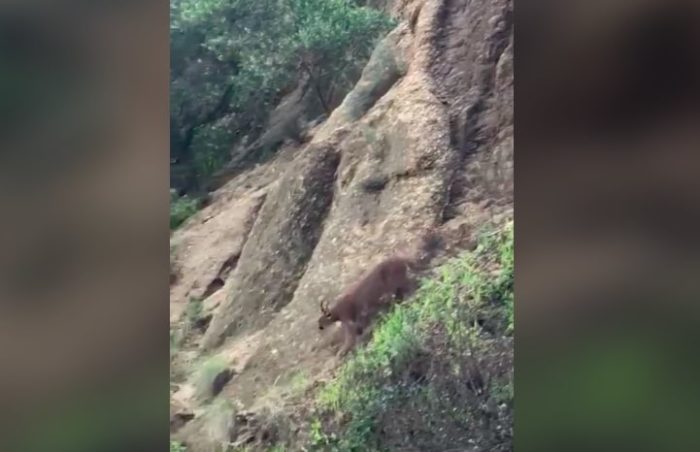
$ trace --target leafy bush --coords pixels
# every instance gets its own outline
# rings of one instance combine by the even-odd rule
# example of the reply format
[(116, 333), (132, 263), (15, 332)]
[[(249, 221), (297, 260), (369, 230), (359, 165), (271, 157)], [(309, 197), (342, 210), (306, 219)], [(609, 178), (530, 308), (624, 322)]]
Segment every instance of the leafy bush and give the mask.
[(195, 324), (202, 316), (203, 307), (201, 299), (194, 297), (190, 297), (189, 301), (186, 307), (185, 314), (187, 318), (190, 325)]
[(173, 199), (171, 197), (170, 206), (170, 230), (175, 229), (181, 225), (184, 221), (198, 211), (198, 201), (185, 195), (181, 197)]
[(170, 440), (170, 452), (186, 452), (186, 447), (180, 443), (176, 441), (175, 441)]
[(195, 395), (201, 400), (207, 400), (212, 396), (211, 392), (214, 381), (219, 374), (226, 370), (227, 364), (225, 360), (219, 356), (211, 356), (213, 357), (206, 358), (199, 364), (191, 376), (190, 381), (195, 390)]
[(377, 39), (392, 26), (392, 21), (377, 10), (360, 6), (352, 0), (172, 0), (170, 29), (171, 39), (171, 154), (191, 172), (188, 180), (206, 178), (226, 161), (233, 143), (245, 136), (259, 133), (269, 114), (284, 94), (305, 77), (324, 109), (332, 108), (331, 102), (348, 91), (357, 78)]

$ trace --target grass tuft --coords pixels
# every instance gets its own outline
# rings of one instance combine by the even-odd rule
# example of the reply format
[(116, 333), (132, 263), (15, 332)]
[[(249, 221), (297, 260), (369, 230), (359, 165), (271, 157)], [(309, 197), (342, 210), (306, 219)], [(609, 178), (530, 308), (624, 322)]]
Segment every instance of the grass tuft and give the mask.
[(186, 220), (197, 212), (199, 208), (199, 200), (186, 196), (176, 197), (171, 196), (170, 207), (170, 229), (173, 230), (182, 225)]
[(227, 363), (221, 356), (213, 356), (203, 361), (198, 367), (191, 377), (190, 381), (195, 390), (195, 396), (201, 400), (207, 400), (211, 398), (213, 385), (215, 378), (222, 372), (227, 369)]
[(177, 441), (172, 441), (171, 439), (170, 444), (170, 452), (186, 452), (186, 447), (181, 443)]

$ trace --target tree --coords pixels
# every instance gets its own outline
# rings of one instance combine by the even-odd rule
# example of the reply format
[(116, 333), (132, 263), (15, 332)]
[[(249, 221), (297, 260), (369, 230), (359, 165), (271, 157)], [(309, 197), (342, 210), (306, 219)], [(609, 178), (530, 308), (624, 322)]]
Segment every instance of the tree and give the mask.
[(311, 88), (326, 112), (335, 107), (334, 103), (352, 87), (378, 38), (392, 26), (391, 20), (380, 12), (348, 0), (173, 0), (171, 4), (171, 92), (171, 160), (183, 176), (171, 178), (182, 185), (183, 191), (196, 191), (205, 179), (229, 159), (232, 146), (245, 136), (255, 138), (261, 131), (269, 114), (285, 93), (291, 91), (302, 78), (307, 78)]

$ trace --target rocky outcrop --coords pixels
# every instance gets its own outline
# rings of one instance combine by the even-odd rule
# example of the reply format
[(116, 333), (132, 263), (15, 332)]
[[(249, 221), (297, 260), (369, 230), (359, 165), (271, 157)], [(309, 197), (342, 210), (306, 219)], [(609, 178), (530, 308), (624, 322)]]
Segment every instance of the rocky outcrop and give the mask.
[[(268, 195), (239, 259), (239, 263), (232, 277), (234, 282), (227, 295), (226, 301), (221, 305), (204, 338), (204, 348), (211, 348), (219, 345), (228, 336), (235, 333), (264, 326), (267, 320), (291, 299), (298, 282), (315, 247), (333, 194), (333, 183), (339, 159), (339, 153), (330, 140), (310, 147), (300, 157), (293, 162), (272, 193)], [(342, 131), (335, 135), (344, 135)]]
[[(512, 0), (403, 0), (386, 6), (402, 22), (377, 46), (358, 83), (315, 133), (310, 143), (286, 155), (279, 180), (266, 188), (266, 196), (224, 289), (226, 298), (218, 305), (198, 353), (222, 352), (234, 354), (244, 347), (246, 359), (219, 396), (255, 412), (261, 409), (289, 376), (301, 370), (315, 380), (337, 365), (332, 350), (316, 328), (320, 300), (330, 300), (369, 266), (386, 255), (415, 245), (428, 230), (438, 229), (448, 241), (448, 249), (464, 249), (482, 223), (512, 210), (513, 106)], [(188, 423), (187, 435), (198, 435), (197, 419)], [(228, 184), (240, 184), (241, 174)]]

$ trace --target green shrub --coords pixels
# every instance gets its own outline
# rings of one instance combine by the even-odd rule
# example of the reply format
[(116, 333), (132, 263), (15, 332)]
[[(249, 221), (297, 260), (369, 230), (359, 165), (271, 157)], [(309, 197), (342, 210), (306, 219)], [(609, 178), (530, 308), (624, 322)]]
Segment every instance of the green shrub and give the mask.
[(170, 444), (170, 452), (186, 452), (186, 447), (179, 442), (177, 441), (172, 441), (171, 439)]
[(221, 356), (213, 356), (203, 360), (197, 367), (190, 378), (190, 382), (194, 388), (196, 397), (201, 400), (209, 400), (211, 396), (212, 385), (216, 377), (227, 368), (227, 363)]
[(175, 199), (171, 199), (170, 204), (170, 229), (173, 230), (180, 226), (184, 221), (198, 211), (198, 201), (185, 195)]
[(171, 152), (187, 169), (191, 177), (203, 181), (230, 158), (229, 152), (236, 142), (246, 136), (254, 138), (261, 132), (270, 113), (285, 94), (301, 80), (307, 79), (321, 109), (329, 111), (332, 102), (347, 93), (357, 79), (377, 40), (394, 25), (393, 21), (378, 10), (360, 6), (354, 0), (172, 0), (170, 25), (171, 45), (170, 102)]
[(188, 320), (190, 327), (197, 323), (202, 316), (203, 309), (202, 300), (198, 298), (194, 297), (190, 297), (188, 304), (187, 304), (185, 313)]

